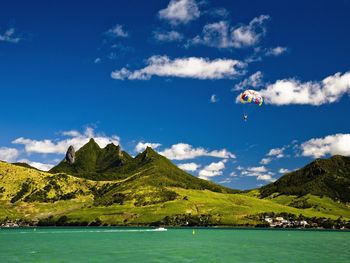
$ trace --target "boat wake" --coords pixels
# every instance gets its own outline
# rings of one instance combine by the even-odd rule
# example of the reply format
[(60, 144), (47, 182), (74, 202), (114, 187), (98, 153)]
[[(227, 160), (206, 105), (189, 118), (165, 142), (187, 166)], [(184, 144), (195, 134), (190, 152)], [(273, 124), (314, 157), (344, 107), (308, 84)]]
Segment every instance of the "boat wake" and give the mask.
[[(161, 228), (149, 229), (98, 229), (70, 230), (56, 230), (48, 231), (44, 230), (40, 231), (35, 231), (35, 233), (36, 234), (53, 234), (80, 233), (119, 233), (134, 232), (138, 233), (143, 232), (163, 232), (168, 230), (165, 228), (159, 227)], [(28, 231), (22, 231), (18, 233), (25, 234), (32, 234), (34, 231)]]

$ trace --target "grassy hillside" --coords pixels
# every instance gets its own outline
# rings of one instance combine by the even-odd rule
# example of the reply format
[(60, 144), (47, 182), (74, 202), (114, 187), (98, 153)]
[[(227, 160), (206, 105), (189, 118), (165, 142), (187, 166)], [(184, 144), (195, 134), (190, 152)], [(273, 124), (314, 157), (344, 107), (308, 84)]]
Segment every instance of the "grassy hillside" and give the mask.
[(322, 197), (323, 196), (328, 197), (334, 200), (339, 200), (343, 202), (350, 202), (350, 157), (346, 157), (337, 155), (327, 159), (318, 159), (301, 169), (287, 174), (283, 176), (275, 182), (261, 188), (260, 191), (262, 197), (267, 197), (274, 194), (293, 195), (302, 196), (310, 194)]
[[(341, 203), (336, 202), (329, 198), (322, 198), (309, 195), (307, 200), (314, 205), (307, 208), (300, 208), (289, 205), (298, 197), (281, 196), (274, 198), (260, 199), (258, 191), (245, 194), (237, 193), (223, 193), (207, 190), (191, 189), (169, 186), (159, 186), (156, 172), (144, 177), (141, 171), (123, 179), (115, 181), (94, 181), (62, 174), (52, 174), (38, 171), (5, 163), (0, 163), (0, 221), (21, 219), (27, 221), (35, 222), (39, 220), (46, 223), (59, 220), (76, 224), (89, 224), (100, 223), (110, 225), (132, 225), (168, 222), (172, 224), (181, 224), (192, 221), (220, 225), (233, 225), (256, 224), (255, 219), (247, 216), (268, 212), (285, 212), (297, 215), (302, 214), (309, 217), (328, 217), (336, 219), (340, 216), (350, 220), (350, 211), (349, 207)], [(170, 175), (167, 179), (172, 183)]]

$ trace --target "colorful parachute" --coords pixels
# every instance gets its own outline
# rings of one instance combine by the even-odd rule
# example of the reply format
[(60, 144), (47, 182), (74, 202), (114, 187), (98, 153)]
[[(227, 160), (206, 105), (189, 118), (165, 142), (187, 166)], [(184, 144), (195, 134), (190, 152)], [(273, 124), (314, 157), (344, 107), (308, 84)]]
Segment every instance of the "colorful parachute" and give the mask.
[(244, 92), (240, 94), (239, 99), (240, 97), (240, 102), (244, 104), (249, 103), (254, 103), (260, 106), (263, 104), (264, 100), (262, 96), (256, 91), (252, 90), (245, 90)]

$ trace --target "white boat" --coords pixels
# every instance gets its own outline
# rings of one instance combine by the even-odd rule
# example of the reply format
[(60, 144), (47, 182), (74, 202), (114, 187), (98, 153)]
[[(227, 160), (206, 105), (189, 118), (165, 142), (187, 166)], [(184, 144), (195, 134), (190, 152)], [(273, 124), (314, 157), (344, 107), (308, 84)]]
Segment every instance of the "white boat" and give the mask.
[(167, 231), (167, 229), (162, 227), (157, 227), (159, 228), (154, 229), (154, 231)]

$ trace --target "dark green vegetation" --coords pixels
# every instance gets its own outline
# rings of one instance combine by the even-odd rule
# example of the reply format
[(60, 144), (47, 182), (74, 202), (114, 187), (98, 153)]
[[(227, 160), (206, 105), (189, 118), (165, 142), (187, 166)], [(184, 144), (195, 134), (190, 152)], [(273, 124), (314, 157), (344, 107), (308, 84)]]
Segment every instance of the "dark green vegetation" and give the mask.
[[(346, 157), (337, 155), (327, 159), (318, 159), (299, 170), (286, 174), (275, 182), (261, 188), (260, 191), (262, 197), (267, 197), (276, 193), (284, 195), (293, 195), (302, 196), (310, 194), (322, 197), (323, 196), (329, 197), (334, 200), (338, 200), (344, 202), (350, 202), (350, 157)], [(295, 203), (291, 206), (307, 208), (308, 204), (304, 202)]]
[(274, 183), (257, 190), (242, 192), (220, 186), (211, 182), (199, 179), (181, 170), (167, 159), (149, 148), (133, 158), (117, 146), (110, 144), (102, 149), (91, 139), (86, 145), (76, 152), (70, 147), (64, 160), (48, 173), (22, 165), (16, 165), (0, 162), (0, 223), (16, 222), (20, 224), (59, 225), (198, 225), (202, 226), (217, 225), (253, 225), (262, 224), (258, 215), (265, 213), (285, 213), (293, 215), (301, 215), (308, 218), (322, 218), (334, 223), (341, 215), (344, 221), (350, 219), (350, 210), (347, 202), (348, 198), (349, 158), (338, 156), (325, 160), (318, 160), (298, 171), (286, 175)]
[[(120, 147), (113, 144), (109, 144), (102, 150), (95, 141), (92, 139), (76, 153), (75, 163), (71, 164), (64, 160), (49, 171), (52, 173), (56, 173), (60, 172), (65, 173), (79, 177), (96, 181), (124, 180), (118, 185), (123, 188), (134, 186), (144, 186), (146, 185), (159, 188), (166, 187), (178, 187), (188, 189), (195, 189), (202, 190), (207, 189), (215, 192), (232, 193), (240, 191), (223, 187), (208, 181), (196, 178), (180, 169), (166, 158), (155, 152), (152, 148), (148, 147), (144, 152), (139, 154), (134, 158), (124, 151), (121, 151)], [(112, 188), (115, 189), (116, 185)]]

